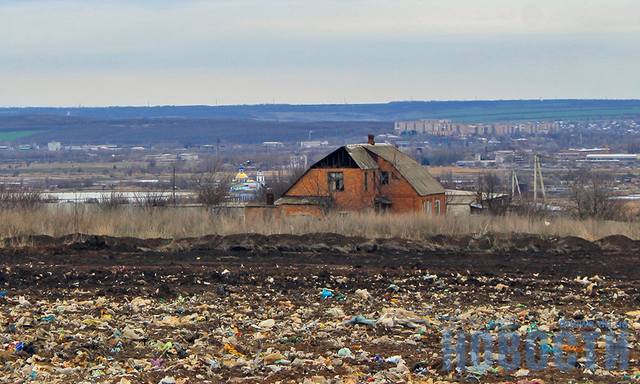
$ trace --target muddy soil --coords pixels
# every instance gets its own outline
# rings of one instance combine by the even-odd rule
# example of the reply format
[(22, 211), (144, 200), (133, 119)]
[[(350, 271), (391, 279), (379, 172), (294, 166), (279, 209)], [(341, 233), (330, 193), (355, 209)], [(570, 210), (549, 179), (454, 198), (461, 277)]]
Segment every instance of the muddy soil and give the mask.
[[(636, 335), (640, 327), (640, 273), (637, 241), (618, 236), (590, 242), (577, 238), (549, 238), (497, 235), (457, 238), (440, 236), (421, 241), (348, 238), (333, 233), (298, 236), (237, 235), (175, 240), (147, 240), (76, 235), (55, 239), (43, 236), (8, 239), (0, 253), (0, 285), (0, 335), (4, 350), (0, 352), (3, 382), (102, 382), (107, 383), (210, 382), (328, 382), (477, 382), (564, 383), (569, 381), (614, 382), (638, 380)], [(441, 335), (444, 329), (495, 330), (487, 324), (499, 324), (521, 330), (534, 326), (552, 334), (561, 320), (628, 323), (631, 357), (628, 371), (604, 371), (604, 345), (599, 345), (599, 369), (581, 365), (565, 373), (553, 366), (538, 372), (491, 370), (480, 373), (443, 371)], [(378, 322), (374, 325), (352, 324), (348, 321), (359, 315)], [(398, 319), (397, 310), (413, 319), (410, 325)], [(393, 312), (396, 323), (383, 322)], [(331, 292), (329, 297), (322, 298), (323, 288)]]

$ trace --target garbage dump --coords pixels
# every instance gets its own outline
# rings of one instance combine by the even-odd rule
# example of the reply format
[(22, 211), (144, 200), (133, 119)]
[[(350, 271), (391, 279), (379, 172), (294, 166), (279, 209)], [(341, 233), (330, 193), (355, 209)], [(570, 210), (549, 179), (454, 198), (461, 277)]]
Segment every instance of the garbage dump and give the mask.
[[(516, 253), (496, 259), (485, 253), (397, 253), (391, 254), (277, 253), (257, 255), (247, 252), (86, 249), (66, 246), (56, 252), (36, 246), (16, 252), (7, 250), (0, 274), (1, 378), (6, 383), (277, 383), (428, 383), (483, 382), (533, 384), (564, 382), (639, 382), (637, 339), (640, 331), (640, 270), (622, 267), (627, 258), (608, 252), (605, 263), (601, 251), (571, 254), (568, 259), (580, 260), (580, 267), (568, 266), (555, 254)], [(539, 332), (534, 360), (529, 362), (526, 348), (527, 336)], [(599, 332), (591, 348), (582, 336), (590, 331)], [(508, 335), (512, 348), (505, 351), (500, 344), (503, 336)], [(486, 345), (474, 345), (474, 334), (480, 334)], [(618, 351), (612, 368), (606, 355)], [(558, 345), (555, 339), (564, 331), (568, 336)], [(606, 335), (617, 337), (614, 351)], [(519, 364), (508, 367), (518, 353)], [(546, 356), (546, 365), (541, 366), (541, 355)], [(513, 335), (520, 338), (513, 348)]]

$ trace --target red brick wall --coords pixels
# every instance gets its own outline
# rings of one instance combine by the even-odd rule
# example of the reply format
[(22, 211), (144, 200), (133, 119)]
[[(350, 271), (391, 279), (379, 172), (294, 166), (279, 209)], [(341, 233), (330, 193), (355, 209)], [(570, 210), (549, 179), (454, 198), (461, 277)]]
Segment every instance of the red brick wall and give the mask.
[[(434, 206), (435, 199), (440, 201), (440, 213), (444, 215), (446, 208), (445, 193), (425, 196), (419, 196), (409, 182), (404, 179), (396, 169), (388, 162), (379, 157), (376, 160), (381, 171), (385, 171), (389, 172), (389, 184), (385, 185), (379, 185), (379, 195), (384, 196), (390, 199), (392, 203), (391, 208), (391, 212), (397, 213), (424, 212), (424, 201), (432, 201), (432, 209)], [(435, 209), (431, 212), (435, 214)]]
[(322, 207), (310, 205), (283, 205), (278, 207), (280, 210), (280, 215), (287, 216), (294, 216), (298, 215), (305, 216), (311, 216), (320, 218), (324, 216), (325, 213)]
[[(446, 202), (444, 193), (430, 196), (419, 196), (413, 188), (390, 163), (381, 158), (376, 158), (381, 171), (389, 171), (389, 185), (380, 185), (380, 172), (372, 170), (367, 171), (357, 168), (321, 169), (323, 168), (311, 169), (299, 180), (294, 184), (286, 194), (288, 196), (318, 196), (327, 197), (331, 196), (334, 202), (334, 208), (340, 210), (353, 210), (358, 211), (373, 208), (375, 196), (384, 196), (392, 201), (391, 212), (397, 213), (424, 212), (424, 201), (432, 201), (432, 213), (436, 214), (434, 200), (440, 200), (440, 213), (444, 215), (446, 208)], [(328, 185), (328, 172), (342, 172), (344, 176), (344, 191), (329, 192)], [(309, 211), (308, 206), (294, 206), (298, 208), (287, 208), (293, 213), (300, 211)], [(368, 179), (366, 191), (364, 181), (365, 174)]]
[[(372, 172), (366, 172), (358, 168), (342, 168), (340, 169), (311, 169), (287, 192), (286, 196), (318, 196), (327, 197), (331, 196), (337, 209), (344, 210), (361, 210), (373, 207), (373, 202), (374, 192), (372, 180)], [(342, 172), (344, 180), (344, 191), (335, 191), (330, 193), (328, 187), (328, 172)], [(368, 187), (366, 192), (364, 186), (364, 177), (365, 173), (369, 174)]]

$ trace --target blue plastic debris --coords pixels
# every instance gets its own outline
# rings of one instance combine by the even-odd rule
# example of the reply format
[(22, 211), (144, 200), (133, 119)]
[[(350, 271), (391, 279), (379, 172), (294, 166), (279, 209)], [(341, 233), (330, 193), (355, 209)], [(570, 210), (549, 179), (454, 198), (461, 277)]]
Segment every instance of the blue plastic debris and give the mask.
[(334, 295), (333, 291), (327, 288), (323, 288), (321, 294), (321, 298), (323, 299), (327, 299), (333, 297)]

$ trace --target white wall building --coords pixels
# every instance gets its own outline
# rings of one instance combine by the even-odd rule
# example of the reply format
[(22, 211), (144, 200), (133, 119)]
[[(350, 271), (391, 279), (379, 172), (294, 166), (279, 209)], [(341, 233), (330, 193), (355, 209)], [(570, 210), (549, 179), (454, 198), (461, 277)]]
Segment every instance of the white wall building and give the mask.
[(48, 147), (48, 151), (60, 151), (62, 148), (62, 146), (60, 142), (56, 141), (51, 141), (53, 142), (48, 142), (47, 147)]

